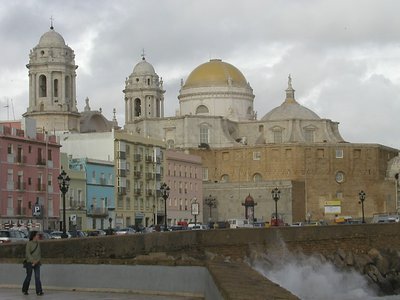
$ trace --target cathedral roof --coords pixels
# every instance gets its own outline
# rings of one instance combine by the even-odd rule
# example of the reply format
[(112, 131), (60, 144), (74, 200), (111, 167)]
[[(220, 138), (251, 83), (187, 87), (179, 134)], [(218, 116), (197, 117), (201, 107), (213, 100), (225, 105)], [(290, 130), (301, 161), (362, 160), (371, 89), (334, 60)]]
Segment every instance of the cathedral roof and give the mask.
[(321, 118), (311, 110), (299, 104), (295, 99), (294, 94), (295, 90), (292, 87), (291, 78), (289, 74), (288, 88), (286, 90), (286, 98), (284, 102), (279, 106), (273, 109), (265, 115), (262, 119), (264, 121), (272, 121), (292, 119), (314, 120), (318, 120)]
[(141, 61), (134, 67), (133, 72), (134, 75), (156, 75), (155, 69), (154, 68), (151, 64), (146, 61), (144, 57), (143, 57)]
[(38, 46), (43, 47), (64, 47), (66, 46), (64, 38), (57, 32), (55, 31), (53, 27), (51, 27), (51, 29), (47, 32), (42, 35), (39, 41), (39, 42)]
[(199, 66), (193, 70), (187, 79), (185, 83), (184, 87), (199, 87), (222, 86), (228, 86), (247, 87), (248, 85), (247, 81), (243, 74), (234, 66), (219, 59), (211, 59), (210, 61)]

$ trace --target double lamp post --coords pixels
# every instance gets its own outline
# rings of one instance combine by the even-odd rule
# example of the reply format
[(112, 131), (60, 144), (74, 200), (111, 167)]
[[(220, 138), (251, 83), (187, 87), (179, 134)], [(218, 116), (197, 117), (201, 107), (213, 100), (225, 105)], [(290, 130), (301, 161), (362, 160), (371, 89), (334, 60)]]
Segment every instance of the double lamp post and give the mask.
[(167, 231), (167, 200), (169, 196), (170, 191), (170, 187), (165, 183), (163, 183), (160, 188), (161, 195), (164, 200), (164, 231)]
[(63, 238), (67, 238), (68, 237), (66, 231), (66, 209), (65, 196), (68, 191), (70, 182), (70, 178), (69, 177), (66, 173), (65, 170), (62, 170), (61, 174), (57, 177), (58, 181), (59, 187), (63, 197), (63, 216), (62, 233), (61, 237)]

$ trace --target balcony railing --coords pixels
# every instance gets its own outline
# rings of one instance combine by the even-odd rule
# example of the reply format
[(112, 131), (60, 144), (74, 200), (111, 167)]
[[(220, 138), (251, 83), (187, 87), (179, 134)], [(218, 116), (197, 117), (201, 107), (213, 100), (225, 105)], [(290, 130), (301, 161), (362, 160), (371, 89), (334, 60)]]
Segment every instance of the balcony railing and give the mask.
[(142, 189), (140, 188), (135, 188), (134, 190), (134, 194), (137, 195), (141, 195), (142, 193)]
[(124, 169), (118, 169), (117, 174), (117, 176), (122, 177), (126, 177), (126, 170)]
[(142, 160), (142, 155), (140, 154), (134, 154), (134, 158), (133, 156), (135, 162), (138, 162)]
[(18, 190), (22, 191), (26, 190), (26, 182), (24, 182), (20, 181), (22, 182), (17, 182), (15, 187), (17, 191)]
[(121, 195), (126, 195), (126, 187), (118, 187), (118, 194)]
[(142, 176), (142, 172), (138, 171), (134, 171), (134, 178), (140, 178)]
[(108, 216), (108, 208), (102, 208), (94, 207), (87, 210), (87, 215), (90, 216), (103, 217)]
[(104, 178), (100, 178), (100, 185), (106, 185), (107, 184), (107, 180)]
[(25, 164), (27, 161), (27, 157), (25, 156), (17, 155), (15, 158), (15, 163)]
[(46, 185), (41, 183), (38, 183), (36, 187), (37, 187), (37, 191), (46, 191)]
[(153, 180), (154, 178), (154, 174), (152, 173), (146, 173), (146, 180)]
[(152, 196), (154, 194), (152, 189), (147, 189), (146, 192), (147, 197), (148, 196)]
[(118, 151), (117, 154), (117, 158), (122, 159), (126, 159), (126, 152)]
[(46, 160), (44, 159), (38, 158), (37, 161), (37, 165), (44, 165), (42, 166), (46, 165)]
[(146, 155), (145, 160), (148, 164), (149, 163), (153, 162), (153, 156), (149, 155)]

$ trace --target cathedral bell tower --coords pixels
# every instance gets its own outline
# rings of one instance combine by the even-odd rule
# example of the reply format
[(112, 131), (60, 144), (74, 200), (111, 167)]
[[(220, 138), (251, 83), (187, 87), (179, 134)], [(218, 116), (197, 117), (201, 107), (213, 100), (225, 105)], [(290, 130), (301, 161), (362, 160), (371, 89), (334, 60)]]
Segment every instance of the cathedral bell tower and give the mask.
[(123, 91), (125, 95), (125, 124), (132, 123), (136, 120), (141, 119), (160, 118), (164, 117), (164, 94), (162, 77), (160, 80), (152, 65), (145, 60), (144, 54), (142, 54), (142, 60), (135, 66), (131, 75), (126, 79), (125, 83), (126, 85)]
[(29, 106), (26, 113), (22, 116), (35, 119), (37, 123), (37, 128), (42, 128), (48, 131), (79, 131), (79, 121), (80, 115), (76, 106), (76, 70), (78, 67), (75, 63), (75, 57), (74, 52), (65, 42), (62, 36), (54, 30), (53, 24), (51, 25), (50, 30), (42, 35), (37, 46), (30, 51), (29, 62), (26, 66), (29, 70)]

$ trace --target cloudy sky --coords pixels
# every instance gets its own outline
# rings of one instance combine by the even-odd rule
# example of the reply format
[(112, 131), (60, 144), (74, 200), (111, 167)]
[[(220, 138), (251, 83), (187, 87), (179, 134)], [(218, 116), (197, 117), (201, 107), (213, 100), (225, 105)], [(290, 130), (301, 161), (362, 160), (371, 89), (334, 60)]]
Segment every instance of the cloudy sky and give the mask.
[[(28, 103), (28, 71), (26, 67), (29, 52), (38, 42), (42, 34), (49, 30), (51, 15), (56, 29), (75, 52), (77, 66), (77, 98), (79, 110), (83, 110), (85, 97), (89, 97), (92, 110), (102, 108), (106, 117), (112, 118), (112, 109), (116, 107), (119, 124), (124, 124), (124, 82), (141, 58), (142, 48), (146, 51), (146, 60), (151, 63), (164, 82), (167, 115), (174, 115), (178, 107), (178, 96), (181, 77), (185, 80), (194, 68), (212, 58), (219, 58), (236, 66), (250, 82), (255, 94), (255, 110), (260, 118), (283, 101), (289, 72), (292, 76), (297, 100), (314, 111), (321, 117), (340, 122), (339, 128), (344, 139), (351, 142), (378, 143), (400, 149), (398, 129), (400, 122), (400, 1), (380, 0), (373, 1), (361, 0), (304, 1), (274, 0), (163, 0), (121, 0), (117, 1), (91, 0), (50, 1), (44, 0), (0, 0), (0, 120), (19, 118), (26, 110)], [(4, 108), (9, 100), (10, 109)]]

